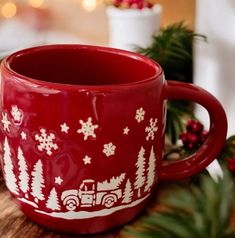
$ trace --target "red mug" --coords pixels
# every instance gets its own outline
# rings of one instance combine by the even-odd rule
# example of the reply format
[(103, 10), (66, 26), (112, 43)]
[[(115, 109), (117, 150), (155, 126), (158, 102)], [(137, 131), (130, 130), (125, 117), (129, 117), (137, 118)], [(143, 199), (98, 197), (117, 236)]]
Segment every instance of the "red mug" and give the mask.
[[(53, 45), (26, 49), (12, 54), (3, 61), (1, 68), (1, 97), (0, 101), (1, 119), (1, 164), (6, 184), (10, 192), (24, 213), (38, 223), (55, 230), (72, 233), (97, 233), (125, 223), (135, 217), (146, 204), (156, 185), (159, 180), (178, 180), (194, 175), (211, 163), (222, 148), (226, 137), (227, 123), (225, 112), (219, 102), (205, 90), (190, 84), (165, 80), (163, 71), (159, 65), (147, 58), (138, 54), (111, 48), (79, 45)], [(182, 99), (197, 102), (206, 108), (210, 116), (210, 131), (205, 143), (191, 156), (181, 161), (167, 163), (163, 163), (162, 158), (164, 143), (164, 132), (166, 121), (166, 99)]]

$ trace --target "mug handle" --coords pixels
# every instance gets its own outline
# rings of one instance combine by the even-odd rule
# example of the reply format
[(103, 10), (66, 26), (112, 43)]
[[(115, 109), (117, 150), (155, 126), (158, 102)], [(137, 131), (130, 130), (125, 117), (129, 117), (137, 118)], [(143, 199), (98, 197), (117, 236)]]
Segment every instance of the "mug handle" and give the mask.
[(174, 180), (183, 179), (191, 176), (201, 171), (213, 161), (221, 150), (225, 142), (227, 133), (227, 120), (225, 112), (222, 106), (217, 99), (208, 92), (201, 88), (197, 86), (191, 84), (174, 81), (165, 81), (165, 99), (176, 100), (187, 100), (195, 102), (201, 105), (208, 111), (210, 120), (210, 128), (209, 133), (207, 138), (201, 147), (193, 154), (180, 161), (168, 162), (163, 161), (160, 177), (161, 180)]

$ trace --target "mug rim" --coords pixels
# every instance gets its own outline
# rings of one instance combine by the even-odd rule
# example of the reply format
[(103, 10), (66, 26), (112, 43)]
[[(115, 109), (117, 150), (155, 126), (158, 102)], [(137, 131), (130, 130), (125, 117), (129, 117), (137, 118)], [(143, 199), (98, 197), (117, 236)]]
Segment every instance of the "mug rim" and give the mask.
[[(30, 83), (30, 85), (59, 90), (76, 90), (85, 89), (92, 90), (116, 89), (126, 87), (130, 87), (137, 86), (156, 80), (163, 75), (163, 70), (161, 66), (156, 62), (145, 56), (137, 53), (115, 48), (101, 46), (78, 44), (52, 44), (48, 45), (41, 45), (34, 47), (26, 48), (15, 52), (8, 56), (3, 59), (1, 66), (1, 70), (4, 75), (4, 71), (14, 78), (22, 82), (26, 83)], [(149, 65), (151, 67), (155, 70), (155, 73), (151, 76), (147, 78), (133, 82), (123, 83), (118, 84), (96, 85), (69, 84), (53, 82), (49, 81), (45, 81), (27, 76), (23, 75), (12, 69), (11, 63), (16, 57), (32, 53), (36, 51), (47, 50), (60, 49), (84, 49), (121, 55), (132, 59), (139, 60), (145, 64)]]

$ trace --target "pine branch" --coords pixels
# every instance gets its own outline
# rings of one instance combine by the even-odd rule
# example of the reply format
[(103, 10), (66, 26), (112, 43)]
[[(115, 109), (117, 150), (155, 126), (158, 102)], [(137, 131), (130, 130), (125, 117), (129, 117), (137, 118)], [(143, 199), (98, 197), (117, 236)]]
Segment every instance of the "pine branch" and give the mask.
[(229, 223), (233, 206), (234, 192), (234, 184), (230, 174), (226, 169), (223, 169), (224, 173), (224, 177), (220, 179), (217, 184), (208, 174), (201, 175), (199, 182), (199, 187), (194, 184), (187, 188), (181, 186), (174, 189), (163, 195), (159, 200), (160, 205), (166, 208), (164, 212), (153, 212), (139, 221), (136, 228), (131, 227), (127, 227), (124, 233), (132, 236), (130, 237), (151, 238), (199, 238), (227, 238), (234, 237), (235, 229), (232, 230), (229, 226)]
[(193, 44), (195, 40), (201, 40), (206, 41), (206, 37), (204, 35), (198, 34), (187, 28), (187, 27), (183, 22), (179, 22), (168, 26), (166, 28), (162, 28), (158, 35), (153, 37), (153, 43), (149, 47), (145, 48), (137, 48), (137, 51), (142, 54), (143, 54), (156, 61), (161, 65), (164, 70), (167, 79), (172, 79), (187, 82), (192, 82), (192, 78), (193, 66), (192, 62), (193, 60)]

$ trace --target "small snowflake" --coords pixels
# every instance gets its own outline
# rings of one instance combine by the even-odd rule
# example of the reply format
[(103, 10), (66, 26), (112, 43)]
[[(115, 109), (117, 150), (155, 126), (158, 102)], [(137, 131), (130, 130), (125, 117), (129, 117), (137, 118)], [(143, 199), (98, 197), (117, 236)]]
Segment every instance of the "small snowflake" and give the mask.
[(115, 152), (116, 146), (112, 144), (114, 143), (111, 142), (107, 144), (104, 144), (104, 146), (103, 153), (108, 157), (115, 154)]
[(55, 183), (59, 185), (61, 185), (63, 181), (63, 178), (62, 180), (60, 176), (56, 177), (55, 178)]
[(17, 106), (12, 106), (11, 113), (12, 116), (15, 122), (20, 122), (22, 115), (21, 109), (20, 111)]
[(84, 135), (84, 140), (88, 140), (86, 139), (90, 136), (94, 138), (96, 138), (96, 133), (95, 135), (94, 130), (98, 128), (98, 125), (93, 125), (92, 123), (92, 119), (90, 116), (87, 120), (87, 122), (85, 122), (82, 120), (79, 121), (82, 127), (80, 128), (82, 129), (77, 130), (77, 133), (83, 133)]
[(128, 134), (130, 130), (128, 127), (126, 127), (123, 129), (123, 133), (124, 135), (128, 135)]
[(83, 159), (85, 166), (87, 164), (91, 164), (91, 157), (90, 157), (86, 155)]
[(142, 107), (136, 110), (136, 114), (135, 118), (137, 121), (139, 123), (144, 120), (144, 118), (145, 112), (143, 108)]
[(71, 129), (66, 125), (68, 124), (64, 123), (60, 125), (61, 127), (61, 132), (63, 132), (67, 134), (69, 129)]
[(22, 130), (21, 135), (22, 140), (26, 140), (27, 138), (27, 134), (23, 131)]
[(53, 133), (47, 134), (45, 129), (40, 129), (41, 134), (40, 135), (38, 134), (35, 135), (35, 139), (39, 142), (39, 145), (37, 147), (39, 151), (41, 151), (45, 150), (47, 155), (51, 156), (52, 154), (52, 149), (55, 150), (59, 149), (58, 148), (57, 144), (53, 142), (55, 139), (55, 134)]
[(150, 126), (145, 128), (145, 132), (149, 133), (148, 134), (146, 138), (146, 140), (150, 140), (148, 139), (154, 140), (154, 134), (158, 129), (157, 125), (156, 127), (157, 121), (157, 119), (154, 120), (154, 122), (152, 117), (149, 122), (150, 122)]
[(7, 113), (2, 113), (2, 120), (1, 121), (3, 125), (3, 129), (4, 131), (8, 131), (9, 132), (10, 131), (9, 127), (11, 124), (11, 122), (9, 121)]

